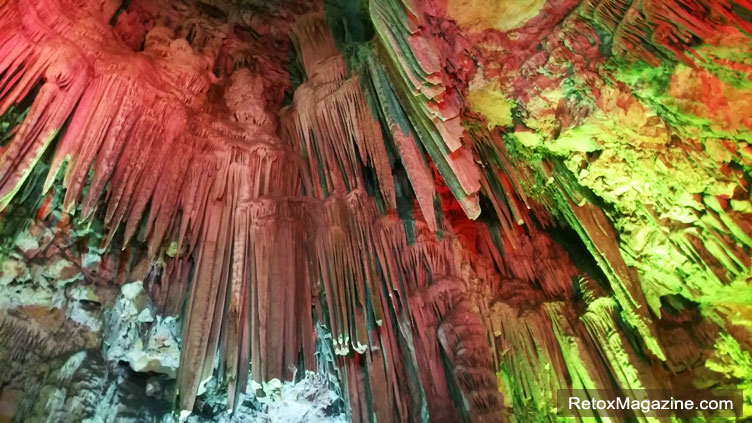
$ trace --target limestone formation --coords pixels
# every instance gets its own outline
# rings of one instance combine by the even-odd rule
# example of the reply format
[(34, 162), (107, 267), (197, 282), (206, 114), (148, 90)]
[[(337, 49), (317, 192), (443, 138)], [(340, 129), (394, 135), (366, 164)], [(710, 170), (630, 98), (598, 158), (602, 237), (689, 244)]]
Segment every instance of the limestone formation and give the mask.
[[(0, 422), (352, 421), (357, 422), (553, 422), (562, 419), (556, 393), (611, 391), (628, 396), (648, 388), (655, 399), (690, 389), (744, 389), (745, 418), (752, 406), (752, 204), (749, 191), (752, 178), (752, 3), (748, 0), (315, 0), (0, 0)], [(629, 419), (599, 414), (601, 421), (655, 421), (650, 414), (637, 410)]]

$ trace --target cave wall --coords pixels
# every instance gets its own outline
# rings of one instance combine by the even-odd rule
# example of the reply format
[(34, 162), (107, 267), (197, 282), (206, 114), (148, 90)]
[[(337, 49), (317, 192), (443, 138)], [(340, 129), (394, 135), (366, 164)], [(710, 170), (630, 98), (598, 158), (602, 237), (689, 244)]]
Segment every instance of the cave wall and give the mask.
[(627, 394), (639, 389), (752, 388), (750, 322), (750, 159), (750, 26), (752, 5), (745, 1), (549, 1), (375, 0), (364, 2), (133, 0), (127, 3), (65, 0), (0, 2), (0, 229), (2, 233), (0, 361), (9, 371), (0, 380), (0, 421), (59, 421), (61, 413), (85, 399), (75, 419), (102, 419), (103, 404), (122, 410), (121, 420), (218, 419), (224, 409), (248, 417), (249, 404), (308, 388), (286, 388), (310, 380), (327, 407), (313, 407), (323, 419), (342, 412), (352, 421), (556, 421), (556, 391), (610, 389)]

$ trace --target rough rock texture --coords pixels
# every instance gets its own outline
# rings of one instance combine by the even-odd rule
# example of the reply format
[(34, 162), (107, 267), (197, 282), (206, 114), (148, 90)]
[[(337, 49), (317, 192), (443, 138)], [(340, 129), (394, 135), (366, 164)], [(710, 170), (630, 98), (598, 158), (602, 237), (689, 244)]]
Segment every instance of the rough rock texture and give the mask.
[(746, 0), (465, 1), (461, 0), (277, 1), (243, 0), (0, 0), (0, 368), (12, 369), (0, 374), (0, 421), (327, 421), (345, 419), (357, 422), (557, 421), (556, 391), (610, 389), (626, 394), (638, 389), (747, 388), (745, 403), (752, 406), (752, 270), (752, 205), (749, 192), (752, 164), (752, 42), (752, 3)]
[(234, 414), (223, 413), (225, 398), (222, 394), (215, 396), (216, 402), (212, 403), (211, 399), (200, 406), (198, 415), (192, 415), (187, 419), (187, 423), (200, 423), (209, 420), (219, 423), (231, 423), (254, 422), (283, 423), (301, 422), (320, 423), (344, 423), (349, 420), (341, 408), (342, 402), (338, 393), (330, 389), (330, 382), (326, 376), (322, 374), (309, 373), (301, 381), (279, 383), (271, 389), (269, 396), (258, 398), (251, 395), (243, 396)]
[(178, 369), (180, 354), (177, 338), (179, 331), (174, 317), (167, 317), (155, 316), (153, 307), (141, 281), (137, 281), (121, 286), (120, 292), (108, 314), (105, 323), (106, 327), (103, 342), (103, 356), (109, 361), (124, 361), (136, 372), (164, 374), (174, 379)]

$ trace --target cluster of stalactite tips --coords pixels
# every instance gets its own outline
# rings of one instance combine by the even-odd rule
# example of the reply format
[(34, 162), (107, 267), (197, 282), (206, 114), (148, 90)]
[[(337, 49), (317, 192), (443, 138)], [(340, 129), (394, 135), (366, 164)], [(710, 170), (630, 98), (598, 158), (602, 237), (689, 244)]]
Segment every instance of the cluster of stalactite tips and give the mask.
[[(737, 0), (0, 0), (0, 422), (352, 421), (357, 422), (562, 422), (557, 394), (609, 390), (627, 395), (649, 388), (657, 400), (679, 389), (743, 389), (743, 416), (752, 416), (752, 99), (752, 1)], [(670, 422), (635, 409), (629, 417), (597, 416), (602, 421)], [(697, 422), (711, 416), (697, 410)]]

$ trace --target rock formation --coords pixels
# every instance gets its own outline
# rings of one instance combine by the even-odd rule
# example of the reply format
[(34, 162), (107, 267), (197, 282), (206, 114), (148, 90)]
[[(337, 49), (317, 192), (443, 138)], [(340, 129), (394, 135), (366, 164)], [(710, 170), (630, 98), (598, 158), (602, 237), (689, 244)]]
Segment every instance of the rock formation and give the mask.
[[(0, 0), (0, 371), (0, 422), (352, 421), (357, 422), (552, 422), (561, 419), (556, 397), (573, 391), (676, 392), (687, 389), (743, 389), (745, 407), (752, 407), (752, 211), (749, 189), (752, 173), (752, 3), (747, 0), (485, 0)], [(625, 421), (656, 421), (652, 416), (637, 412)]]

